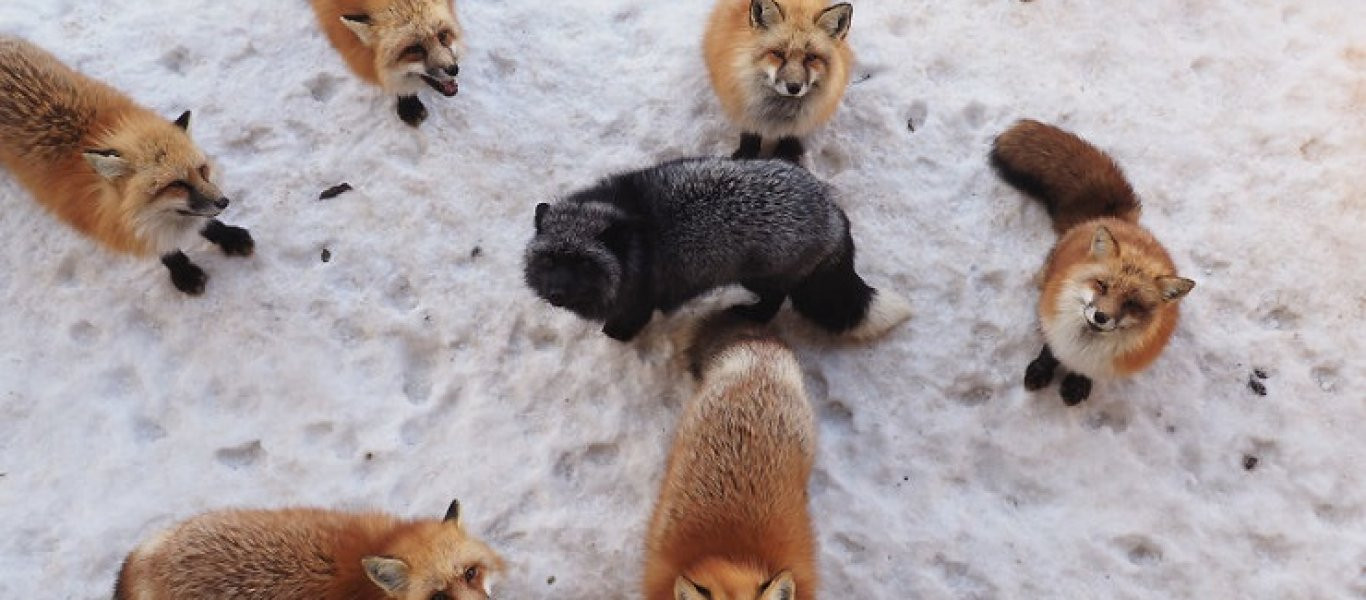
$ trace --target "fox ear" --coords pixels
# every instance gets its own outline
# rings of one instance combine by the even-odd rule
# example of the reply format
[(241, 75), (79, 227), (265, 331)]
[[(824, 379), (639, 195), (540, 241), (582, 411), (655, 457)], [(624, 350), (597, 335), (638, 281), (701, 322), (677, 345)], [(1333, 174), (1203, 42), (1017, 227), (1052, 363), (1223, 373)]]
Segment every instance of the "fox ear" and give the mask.
[(1118, 256), (1119, 250), (1118, 244), (1109, 230), (1103, 226), (1098, 226), (1095, 232), (1091, 244), (1091, 256), (1096, 259), (1103, 260)]
[(394, 596), (401, 592), (407, 586), (409, 568), (407, 564), (401, 560), (382, 556), (367, 556), (362, 559), (362, 565), (369, 579), (382, 589), (386, 594)]
[(343, 24), (354, 33), (357, 37), (365, 46), (373, 46), (373, 36), (371, 28), (371, 19), (368, 15), (362, 14), (357, 14), (353, 15), (344, 15), (340, 17)]
[(186, 110), (172, 123), (186, 132), (190, 124), (191, 115), (191, 111)]
[(785, 16), (780, 7), (775, 0), (751, 0), (750, 11), (750, 22), (752, 27), (763, 29), (769, 28), (780, 23), (784, 20)]
[(453, 522), (459, 525), (460, 523), (460, 503), (458, 498), (453, 500), (449, 506), (445, 516), (443, 519), (444, 522)]
[(706, 600), (711, 598), (710, 592), (706, 588), (702, 588), (689, 580), (683, 576), (679, 576), (676, 580), (674, 588), (674, 600)]
[(792, 600), (795, 596), (796, 586), (792, 575), (790, 571), (784, 571), (770, 581), (765, 585), (758, 600)]
[(815, 21), (818, 26), (834, 39), (841, 40), (845, 38), (851, 26), (853, 7), (847, 3), (841, 3), (826, 9), (819, 14)]
[(100, 176), (107, 180), (113, 180), (128, 175), (132, 170), (131, 164), (116, 151), (111, 149), (92, 149), (84, 152), (83, 155), (86, 160)]
[(536, 233), (541, 233), (544, 219), (550, 207), (548, 203), (538, 203), (535, 209), (535, 214), (534, 221)]
[(1157, 281), (1164, 301), (1173, 301), (1182, 298), (1195, 287), (1195, 282), (1189, 279), (1172, 276), (1157, 277)]

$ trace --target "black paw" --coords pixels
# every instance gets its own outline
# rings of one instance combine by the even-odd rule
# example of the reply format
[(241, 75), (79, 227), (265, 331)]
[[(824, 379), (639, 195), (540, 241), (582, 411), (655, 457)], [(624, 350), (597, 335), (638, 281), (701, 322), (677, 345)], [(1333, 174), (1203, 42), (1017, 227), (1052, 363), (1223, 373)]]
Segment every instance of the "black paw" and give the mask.
[(181, 252), (177, 251), (162, 257), (163, 264), (168, 268), (173, 285), (182, 292), (194, 296), (201, 295), (204, 291), (208, 276), (201, 268), (194, 264)]
[(741, 141), (740, 145), (732, 155), (731, 159), (753, 159), (758, 157), (761, 149), (762, 141), (761, 136), (754, 134), (746, 133), (741, 135)]
[(803, 144), (798, 138), (792, 137), (784, 137), (779, 140), (774, 150), (774, 157), (791, 162), (795, 164), (800, 164), (800, 161), (805, 152)]
[(1041, 389), (1049, 385), (1053, 381), (1056, 364), (1049, 364), (1041, 359), (1036, 359), (1028, 365), (1024, 378), (1024, 386), (1027, 390), (1034, 391)]
[(428, 111), (416, 95), (412, 96), (402, 96), (398, 97), (397, 112), (402, 121), (411, 126), (416, 127), (420, 125), (428, 116)]
[(1068, 406), (1074, 406), (1087, 399), (1091, 391), (1092, 385), (1092, 381), (1084, 376), (1073, 373), (1067, 375), (1062, 381), (1059, 389), (1061, 397)]
[(247, 229), (226, 225), (216, 220), (211, 220), (202, 232), (204, 237), (221, 248), (224, 253), (229, 256), (248, 257), (254, 253), (254, 241)]
[(602, 332), (609, 337), (621, 342), (628, 342), (634, 338), (643, 329), (644, 325), (628, 324), (608, 321), (603, 327)]

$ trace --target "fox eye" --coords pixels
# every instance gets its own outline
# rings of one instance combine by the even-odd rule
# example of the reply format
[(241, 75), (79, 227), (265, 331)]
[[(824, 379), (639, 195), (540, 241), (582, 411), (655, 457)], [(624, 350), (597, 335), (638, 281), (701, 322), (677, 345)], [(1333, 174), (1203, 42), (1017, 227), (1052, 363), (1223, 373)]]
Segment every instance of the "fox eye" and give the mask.
[(413, 44), (403, 49), (401, 55), (401, 59), (412, 62), (425, 59), (427, 54), (425, 48), (419, 44)]
[(463, 575), (464, 579), (467, 583), (471, 583), (475, 580), (478, 575), (479, 569), (475, 566), (471, 566), (464, 571)]
[(809, 67), (813, 68), (821, 65), (824, 61), (824, 59), (818, 56), (813, 55), (806, 57), (805, 64)]
[(1132, 300), (1128, 300), (1123, 303), (1122, 308), (1124, 312), (1136, 315), (1142, 315), (1145, 311), (1145, 307), (1137, 301)]
[(450, 596), (444, 592), (439, 591), (433, 593), (429, 598), (429, 600), (451, 600)]
[(1094, 282), (1098, 290), (1101, 295), (1105, 295), (1108, 291), (1109, 287), (1107, 283), (1102, 280), (1098, 279)]
[(786, 55), (780, 51), (776, 50), (773, 50), (768, 53), (770, 57), (771, 57), (780, 62), (786, 62)]
[(197, 171), (202, 178), (206, 180), (210, 179), (210, 167), (206, 164), (199, 167)]
[(453, 40), (453, 33), (449, 30), (443, 30), (437, 36), (439, 41), (441, 45), (445, 46), (449, 46)]

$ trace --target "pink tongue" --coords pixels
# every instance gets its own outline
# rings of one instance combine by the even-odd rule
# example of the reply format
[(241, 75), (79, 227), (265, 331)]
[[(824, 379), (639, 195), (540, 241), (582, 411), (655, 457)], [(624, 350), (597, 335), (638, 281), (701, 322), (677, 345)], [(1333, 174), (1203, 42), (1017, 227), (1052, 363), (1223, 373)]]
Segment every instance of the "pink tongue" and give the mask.
[(452, 80), (441, 83), (441, 90), (444, 95), (449, 96), (455, 96), (458, 92), (458, 84), (455, 80)]

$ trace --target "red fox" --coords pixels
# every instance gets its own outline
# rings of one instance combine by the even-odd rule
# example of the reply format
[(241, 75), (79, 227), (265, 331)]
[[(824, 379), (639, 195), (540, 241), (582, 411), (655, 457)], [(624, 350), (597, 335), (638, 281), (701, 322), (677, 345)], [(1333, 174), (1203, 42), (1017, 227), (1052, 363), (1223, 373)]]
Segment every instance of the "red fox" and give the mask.
[(456, 18), (453, 0), (310, 0), (324, 33), (355, 74), (365, 81), (398, 96), (397, 113), (410, 126), (418, 126), (428, 117), (427, 110), (416, 95), (424, 83), (446, 97), (454, 97), (458, 92), (459, 57), (463, 51), (461, 28)]
[(844, 2), (827, 8), (822, 0), (719, 0), (714, 8), (703, 41), (705, 59), (713, 88), (728, 116), (743, 129), (741, 143), (733, 158), (757, 158), (764, 138), (778, 138), (773, 155), (797, 163), (805, 151), (799, 138), (808, 134), (832, 118), (850, 80), (854, 56), (846, 40), (851, 24), (853, 6)]
[(113, 250), (136, 255), (159, 254), (178, 290), (194, 295), (202, 293), (208, 276), (179, 249), (201, 234), (231, 256), (251, 256), (255, 245), (247, 229), (227, 226), (215, 218), (230, 203), (213, 181), (210, 163), (188, 136), (190, 111), (171, 122), (142, 107), (112, 88), (74, 71), (40, 48), (19, 38), (0, 36), (0, 161), (47, 209), (72, 227)]
[(996, 139), (990, 158), (1003, 180), (1044, 203), (1060, 236), (1042, 272), (1041, 295), (1038, 310), (1046, 345), (1025, 371), (1025, 387), (1033, 391), (1049, 385), (1059, 364), (1071, 371), (1061, 382), (1060, 395), (1069, 406), (1088, 398), (1093, 380), (1130, 375), (1149, 366), (1163, 351), (1177, 324), (1180, 300), (1193, 288), (1196, 282), (1176, 275), (1174, 264), (1160, 243), (1138, 223), (1140, 203), (1119, 167), (1108, 155), (1071, 133), (1033, 120), (1020, 121)]
[(648, 535), (644, 587), (646, 600), (808, 600), (814, 597), (817, 582), (814, 538), (808, 508), (807, 486), (814, 460), (816, 432), (799, 365), (786, 345), (737, 315), (723, 313), (704, 321), (694, 333), (689, 358), (700, 385), (680, 420)]
[(203, 514), (177, 525), (139, 546), (126, 558), (116, 584), (113, 600), (192, 600), (209, 599), (262, 600), (470, 600), (491, 598), (493, 586), (504, 571), (504, 561), (482, 542), (466, 534), (460, 523), (460, 502), (453, 501), (443, 520), (404, 521), (380, 513), (358, 514), (315, 509), (259, 510), (228, 510)]

